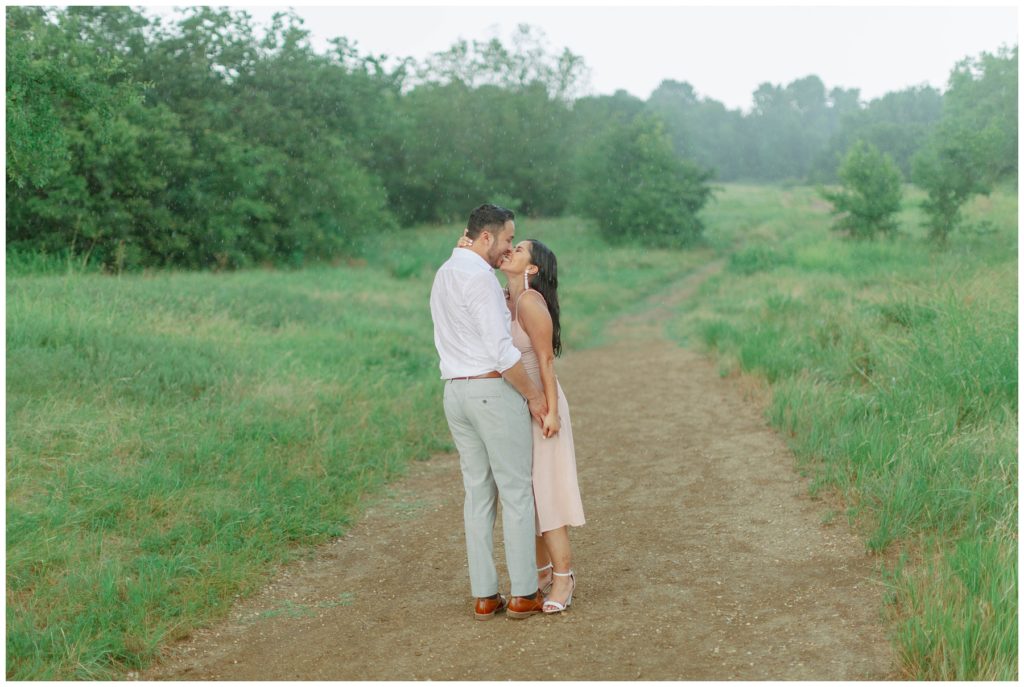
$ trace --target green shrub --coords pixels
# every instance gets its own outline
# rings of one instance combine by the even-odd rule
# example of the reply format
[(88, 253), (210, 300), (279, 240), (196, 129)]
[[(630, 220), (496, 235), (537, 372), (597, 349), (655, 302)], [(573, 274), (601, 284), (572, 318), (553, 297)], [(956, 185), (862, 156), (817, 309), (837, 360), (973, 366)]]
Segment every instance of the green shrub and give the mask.
[(630, 123), (610, 130), (581, 161), (580, 186), (576, 200), (578, 213), (596, 221), (603, 237), (613, 244), (636, 240), (656, 246), (676, 246), (694, 243), (702, 234), (705, 227), (697, 215), (712, 193), (706, 183), (712, 174), (677, 156), (659, 119), (641, 115)]
[(897, 229), (895, 218), (900, 209), (902, 193), (902, 179), (898, 168), (890, 156), (881, 152), (871, 144), (860, 141), (849, 150), (838, 172), (844, 190), (836, 192), (822, 190), (821, 195), (835, 206), (831, 214), (840, 216), (832, 227), (838, 231), (846, 232), (853, 238), (873, 238), (879, 234), (890, 234)]
[(944, 243), (951, 232), (962, 224), (961, 208), (974, 195), (987, 195), (991, 189), (986, 180), (989, 174), (984, 160), (979, 157), (978, 150), (984, 145), (977, 135), (965, 129), (946, 126), (914, 159), (914, 181), (927, 192), (927, 198), (920, 204), (927, 217), (926, 225), (933, 240)]

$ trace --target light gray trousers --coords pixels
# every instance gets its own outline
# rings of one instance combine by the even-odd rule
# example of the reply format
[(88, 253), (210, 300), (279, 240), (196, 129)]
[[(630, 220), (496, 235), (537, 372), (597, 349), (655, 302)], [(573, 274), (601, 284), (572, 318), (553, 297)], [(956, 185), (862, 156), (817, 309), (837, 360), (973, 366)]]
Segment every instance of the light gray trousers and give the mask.
[(532, 483), (532, 437), (531, 418), (525, 399), (501, 378), (445, 381), (444, 407), (448, 423), (459, 454), (465, 490), (464, 519), (472, 594), (476, 597), (490, 596), (498, 592), (498, 577), (493, 558), (493, 535), (498, 497), (501, 501), (504, 543), (512, 596), (526, 596), (537, 592), (535, 544), (535, 510)]

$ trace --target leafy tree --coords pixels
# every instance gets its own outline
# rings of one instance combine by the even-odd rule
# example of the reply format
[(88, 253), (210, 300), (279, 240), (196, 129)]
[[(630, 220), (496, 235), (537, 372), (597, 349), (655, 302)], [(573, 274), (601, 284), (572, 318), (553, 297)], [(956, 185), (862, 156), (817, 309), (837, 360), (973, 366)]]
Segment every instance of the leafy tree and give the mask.
[[(76, 255), (113, 265), (136, 261), (147, 248), (134, 242), (135, 236), (151, 238), (154, 232), (175, 227), (162, 196), (170, 182), (165, 172), (181, 163), (190, 146), (180, 136), (173, 113), (159, 109), (149, 110), (143, 106), (143, 88), (134, 72), (137, 43), (148, 22), (131, 8), (71, 8), (46, 12), (32, 8), (8, 8), (8, 54), (16, 56), (8, 71), (8, 128), (7, 245)], [(38, 135), (45, 144), (36, 146)]]
[(844, 231), (854, 238), (873, 238), (879, 234), (890, 234), (896, 231), (897, 224), (894, 218), (900, 209), (902, 194), (902, 179), (898, 168), (890, 155), (881, 152), (871, 144), (861, 141), (851, 148), (839, 170), (839, 177), (844, 188), (840, 191), (821, 191), (823, 197), (834, 205), (832, 214), (839, 216), (833, 227), (836, 231)]
[(677, 156), (661, 121), (645, 113), (624, 126), (613, 128), (583, 159), (576, 208), (579, 213), (595, 220), (604, 238), (612, 243), (634, 240), (661, 246), (678, 246), (693, 243), (703, 234), (703, 224), (697, 215), (712, 193), (706, 183), (711, 176), (709, 172)]
[(1016, 45), (1011, 49), (1003, 46), (996, 54), (982, 53), (978, 58), (965, 58), (954, 67), (949, 78), (949, 87), (945, 96), (944, 123), (956, 130), (972, 132), (971, 149), (979, 164), (986, 167), (989, 181), (1016, 175), (1018, 166), (1018, 49)]
[(460, 83), (421, 85), (407, 95), (400, 107), (412, 130), (405, 139), (405, 176), (395, 186), (395, 194), (408, 208), (407, 214), (417, 220), (449, 220), (461, 217), (482, 198), (492, 198), (500, 194), (515, 202), (515, 209), (526, 214), (557, 215), (564, 211), (568, 198), (572, 140), (568, 133), (570, 112), (562, 102), (551, 99), (539, 83), (518, 93), (490, 85), (471, 89)]
[[(52, 98), (57, 120), (46, 125), (50, 135), (62, 145), (59, 161), (29, 189), (16, 186), (28, 176), (17, 168), (8, 174), (8, 245), (76, 253), (114, 267), (162, 265), (235, 267), (260, 262), (297, 263), (355, 252), (366, 233), (394, 228), (385, 190), (371, 168), (378, 160), (371, 142), (388, 140), (379, 130), (390, 122), (383, 114), (389, 98), (398, 94), (390, 75), (352, 66), (360, 60), (353, 53), (316, 55), (309, 46), (308, 35), (295, 15), (281, 14), (261, 41), (255, 37), (248, 14), (195, 7), (172, 26), (153, 24), (127, 7), (73, 7), (53, 13), (53, 21), (22, 22), (9, 36), (9, 46), (24, 43), (47, 56), (39, 59), (56, 75), (83, 64), (83, 76), (111, 77), (112, 64), (136, 81), (152, 83), (144, 97), (117, 101), (117, 108), (100, 99)], [(16, 104), (39, 108), (48, 104), (46, 89), (14, 89)], [(10, 155), (8, 163), (17, 166), (24, 156)]]
[(260, 163), (258, 176), (248, 175), (251, 185), (240, 187), (233, 179), (247, 177), (241, 169), (230, 177), (218, 173), (225, 186), (225, 192), (239, 200), (231, 206), (235, 227), (244, 218), (248, 236), (258, 237), (258, 243), (251, 242), (242, 250), (254, 259), (274, 259), (274, 255), (296, 264), (357, 252), (365, 237), (397, 227), (387, 205), (387, 191), (373, 167), (377, 161), (373, 141), (386, 139), (381, 129), (387, 125), (387, 101), (398, 89), (388, 76), (371, 66), (344, 42), (336, 42), (332, 51), (323, 56), (313, 50), (301, 19), (292, 13), (279, 13), (259, 45), (258, 58), (229, 81), (227, 99), (234, 105), (232, 133), (234, 147), (251, 146)]
[(586, 70), (581, 61), (565, 51), (559, 57), (550, 53), (529, 27), (521, 27), (508, 48), (495, 38), (488, 42), (458, 43), (450, 50), (432, 57), (417, 69), (419, 83), (398, 102), (402, 171), (391, 184), (391, 197), (404, 221), (445, 221), (463, 217), (466, 211), (483, 200), (501, 195), (514, 204), (516, 210), (528, 214), (555, 215), (563, 213), (570, 197), (572, 152), (579, 143), (569, 131), (573, 116), (566, 99)]
[(664, 79), (652, 93), (646, 104), (648, 110), (655, 113), (661, 118), (677, 152), (682, 157), (694, 159), (699, 137), (695, 135), (696, 124), (694, 115), (700, 101), (696, 92), (690, 83)]
[(948, 123), (914, 159), (914, 181), (927, 192), (927, 199), (921, 203), (926, 215), (931, 238), (943, 244), (951, 233), (962, 221), (961, 208), (973, 196), (979, 194), (987, 195), (990, 191), (989, 179), (991, 170), (982, 152), (986, 146), (983, 133), (972, 130), (957, 129), (954, 125)]
[(519, 24), (511, 38), (509, 46), (496, 37), (486, 41), (472, 41), (460, 40), (446, 51), (436, 53), (423, 62), (416, 71), (420, 83), (446, 83), (459, 82), (471, 88), (490, 85), (517, 92), (537, 84), (542, 85), (550, 97), (569, 104), (583, 87), (588, 77), (588, 71), (582, 58), (565, 48), (558, 55), (549, 51), (543, 31), (526, 24)]
[(67, 123), (94, 111), (100, 115), (97, 135), (104, 136), (108, 131), (105, 125), (125, 106), (141, 99), (142, 86), (132, 78), (120, 56), (97, 52), (89, 43), (78, 40), (75, 31), (82, 28), (75, 15), (36, 7), (7, 7), (6, 169), (9, 188), (12, 182), (19, 188), (45, 186), (50, 180), (66, 171), (70, 157), (70, 140), (66, 133)]
[(977, 58), (968, 58), (958, 63), (951, 72), (943, 116), (933, 136), (914, 158), (914, 181), (927, 191), (928, 197), (922, 204), (932, 238), (942, 243), (962, 222), (961, 208), (973, 195), (990, 193), (992, 184), (1002, 178), (1017, 176), (1017, 104), (1018, 52), (1016, 46), (1012, 49), (1004, 48), (994, 55), (986, 53)]
[(827, 142), (829, 120), (825, 87), (819, 77), (812, 75), (794, 81), (784, 87), (767, 83), (761, 84), (755, 92), (752, 112), (745, 118), (746, 136), (752, 156), (747, 166), (747, 173), (758, 180), (797, 180), (806, 178), (813, 162)]
[(943, 98), (938, 90), (929, 86), (918, 86), (887, 94), (868, 103), (863, 107), (846, 105), (838, 115), (837, 127), (827, 146), (813, 163), (813, 174), (816, 178), (830, 181), (837, 178), (838, 168), (853, 145), (860, 141), (869, 143), (891, 155), (905, 179), (911, 178), (911, 159), (934, 132), (942, 114)]
[(608, 134), (610, 130), (626, 126), (646, 111), (645, 102), (621, 89), (610, 95), (587, 96), (575, 102), (572, 111), (573, 139), (576, 143), (577, 150), (586, 150), (592, 147), (594, 143)]
[(647, 101), (647, 108), (658, 115), (664, 122), (679, 157), (691, 159), (701, 166), (713, 170), (716, 178), (722, 180), (734, 180), (743, 176), (745, 172), (745, 157), (749, 148), (745, 136), (742, 113), (738, 110), (729, 110), (720, 102), (706, 98), (699, 98), (690, 83), (667, 80), (662, 82)]

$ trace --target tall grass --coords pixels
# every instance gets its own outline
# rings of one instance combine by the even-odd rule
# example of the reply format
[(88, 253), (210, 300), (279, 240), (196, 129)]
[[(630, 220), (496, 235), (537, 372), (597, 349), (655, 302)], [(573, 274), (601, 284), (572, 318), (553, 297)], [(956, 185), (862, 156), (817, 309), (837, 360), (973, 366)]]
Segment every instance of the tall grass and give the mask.
[(361, 493), (400, 471), (404, 462), (447, 447), (447, 439), (434, 416), (429, 373), (435, 362), (419, 341), (430, 320), (411, 293), (384, 296), (387, 279), (369, 271), (336, 270), (303, 273), (175, 274), (120, 279), (98, 276), (20, 278), (7, 283), (7, 637), (9, 677), (54, 679), (105, 677), (111, 667), (139, 668), (165, 639), (186, 633), (195, 620), (221, 611), (234, 595), (251, 591), (268, 563), (288, 557), (290, 544), (310, 544), (340, 533)]
[(726, 271), (706, 284), (697, 297), (682, 307), (671, 331), (679, 338), (703, 343), (721, 356), (724, 366), (760, 374), (771, 387), (770, 420), (787, 434), (815, 490), (828, 489), (843, 496), (850, 519), (864, 530), (868, 549), (883, 555), (888, 614), (906, 675), (916, 679), (1017, 679), (1017, 210), (1015, 189), (1005, 189), (969, 207), (970, 225), (942, 251), (926, 243), (915, 203), (921, 194), (910, 188), (902, 235), (891, 241), (855, 243), (830, 233), (827, 211), (809, 189), (730, 188), (728, 195), (762, 208), (763, 220), (757, 227), (740, 227), (724, 214), (711, 221), (715, 242), (733, 247)]
[[(358, 511), (360, 499), (403, 471), (408, 463), (452, 447), (441, 408), (437, 364), (427, 301), (433, 270), (447, 257), (461, 229), (439, 226), (381, 238), (363, 263), (288, 272), (89, 274), (55, 260), (19, 256), (7, 279), (7, 677), (15, 679), (91, 679), (115, 677), (148, 664), (162, 645), (223, 614), (234, 598), (259, 588), (275, 565), (341, 533)], [(603, 322), (675, 278), (703, 258), (633, 247), (607, 250), (579, 222), (520, 222), (520, 235), (541, 238), (557, 252), (561, 265), (566, 349), (592, 345)]]

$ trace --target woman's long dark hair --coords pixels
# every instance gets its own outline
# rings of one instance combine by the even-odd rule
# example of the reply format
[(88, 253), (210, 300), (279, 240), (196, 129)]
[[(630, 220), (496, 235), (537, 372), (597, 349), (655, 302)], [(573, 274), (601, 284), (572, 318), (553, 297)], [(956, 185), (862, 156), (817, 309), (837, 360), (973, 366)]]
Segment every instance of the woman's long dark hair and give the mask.
[(527, 239), (530, 243), (530, 262), (539, 268), (538, 273), (529, 277), (528, 282), (530, 287), (538, 291), (545, 299), (552, 321), (552, 344), (554, 356), (559, 356), (561, 352), (559, 305), (557, 293), (558, 280), (557, 275), (557, 261), (553, 252), (543, 243), (534, 239)]

